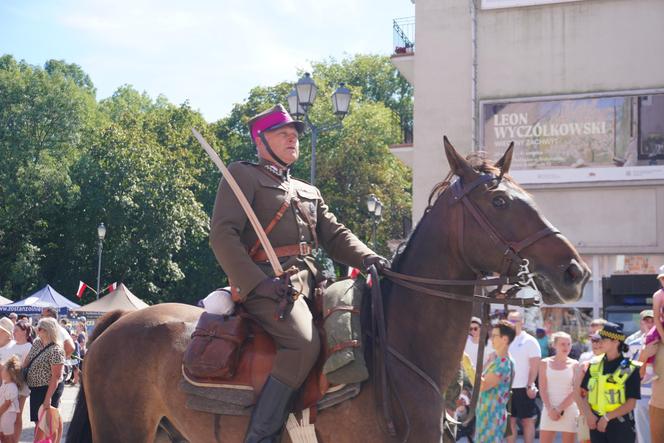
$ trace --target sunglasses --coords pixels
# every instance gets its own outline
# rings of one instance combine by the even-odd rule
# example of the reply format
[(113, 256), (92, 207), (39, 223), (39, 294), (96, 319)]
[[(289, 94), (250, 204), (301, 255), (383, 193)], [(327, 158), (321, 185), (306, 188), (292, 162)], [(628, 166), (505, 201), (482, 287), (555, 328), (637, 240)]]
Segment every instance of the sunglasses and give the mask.
[(478, 331), (481, 329), (478, 327), (470, 327), (470, 329), (469, 327), (470, 331)]
[(602, 339), (600, 338), (592, 338), (591, 341), (593, 343), (597, 343), (601, 342)]

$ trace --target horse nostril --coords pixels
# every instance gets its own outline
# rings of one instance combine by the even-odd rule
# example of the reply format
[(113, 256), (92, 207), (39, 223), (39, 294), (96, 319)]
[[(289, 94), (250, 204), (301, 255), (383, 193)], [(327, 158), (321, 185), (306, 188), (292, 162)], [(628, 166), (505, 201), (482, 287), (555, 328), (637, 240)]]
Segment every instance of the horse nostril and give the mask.
[(569, 283), (576, 284), (582, 281), (585, 275), (583, 268), (573, 259), (568, 267), (565, 272), (565, 280)]

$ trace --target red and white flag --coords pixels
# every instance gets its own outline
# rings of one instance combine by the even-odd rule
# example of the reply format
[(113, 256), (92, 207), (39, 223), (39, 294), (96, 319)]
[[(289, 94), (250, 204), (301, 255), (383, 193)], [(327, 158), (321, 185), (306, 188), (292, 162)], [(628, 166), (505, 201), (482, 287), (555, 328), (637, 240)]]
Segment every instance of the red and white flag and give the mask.
[(361, 274), (360, 269), (349, 266), (347, 276), (352, 279), (354, 280)]
[(114, 282), (105, 289), (109, 292), (109, 293), (114, 291), (117, 287), (117, 282)]
[(85, 291), (89, 286), (83, 282), (81, 281), (79, 281), (79, 286), (77, 291), (76, 296), (80, 299)]

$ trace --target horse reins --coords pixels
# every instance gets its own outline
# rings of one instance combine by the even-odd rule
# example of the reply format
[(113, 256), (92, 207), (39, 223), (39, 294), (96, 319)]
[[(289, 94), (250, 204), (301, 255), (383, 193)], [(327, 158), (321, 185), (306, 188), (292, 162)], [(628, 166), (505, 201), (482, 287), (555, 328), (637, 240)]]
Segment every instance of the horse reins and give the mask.
[[(551, 235), (555, 235), (560, 232), (548, 223), (546, 227), (517, 242), (507, 241), (470, 197), (471, 192), (482, 185), (492, 182), (500, 183), (502, 176), (497, 177), (492, 174), (483, 174), (464, 188), (461, 177), (451, 185), (454, 200), (451, 205), (461, 202), (462, 206), (458, 212), (459, 233), (458, 238), (459, 248), (463, 261), (479, 277), (475, 280), (442, 280), (399, 273), (388, 269), (382, 271), (386, 278), (398, 285), (416, 292), (443, 299), (468, 302), (472, 301), (482, 304), (482, 321), (480, 337), (485, 337), (488, 329), (490, 304), (495, 303), (513, 306), (530, 307), (539, 305), (539, 300), (533, 297), (527, 298), (514, 298), (517, 292), (524, 287), (529, 286), (537, 290), (532, 273), (529, 268), (529, 261), (520, 255), (521, 251), (542, 239)], [(388, 352), (406, 367), (423, 379), (432, 390), (440, 397), (444, 397), (435, 381), (419, 367), (393, 348), (387, 344), (385, 322), (379, 278), (374, 265), (369, 269), (374, 283), (371, 290), (372, 298), (372, 328), (374, 369), (380, 372), (381, 379), (380, 386), (382, 401), (382, 411), (390, 436), (396, 436), (396, 429), (389, 406), (391, 377), (387, 365), (387, 356)], [(499, 277), (481, 278), (482, 273), (469, 263), (466, 257), (464, 245), (464, 209), (467, 210), (492, 241), (504, 253)], [(477, 364), (469, 415), (463, 424), (467, 424), (473, 419), (479, 394), (483, 364), (484, 340), (480, 340), (478, 348)], [(471, 297), (438, 289), (436, 286), (499, 286), (487, 296), (474, 294)], [(395, 394), (406, 423), (406, 429), (403, 442), (407, 441), (410, 431), (409, 419), (395, 388)], [(516, 277), (508, 275), (515, 262), (519, 264)], [(503, 285), (515, 285), (505, 292), (502, 291)], [(444, 190), (438, 197), (442, 197)]]

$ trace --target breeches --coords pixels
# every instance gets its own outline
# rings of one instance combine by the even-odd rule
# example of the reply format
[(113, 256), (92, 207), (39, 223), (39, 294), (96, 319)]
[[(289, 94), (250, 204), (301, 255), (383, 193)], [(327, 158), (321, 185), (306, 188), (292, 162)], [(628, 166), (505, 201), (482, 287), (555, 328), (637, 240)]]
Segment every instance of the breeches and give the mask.
[(250, 296), (243, 304), (248, 312), (259, 319), (262, 327), (275, 339), (277, 350), (272, 370), (271, 375), (283, 383), (294, 389), (299, 388), (305, 380), (309, 372), (315, 363), (320, 351), (320, 340), (318, 332), (314, 325), (312, 315), (303, 297), (299, 297), (294, 304), (292, 310), (284, 320), (276, 320), (275, 315), (277, 307), (277, 301), (261, 297)]

